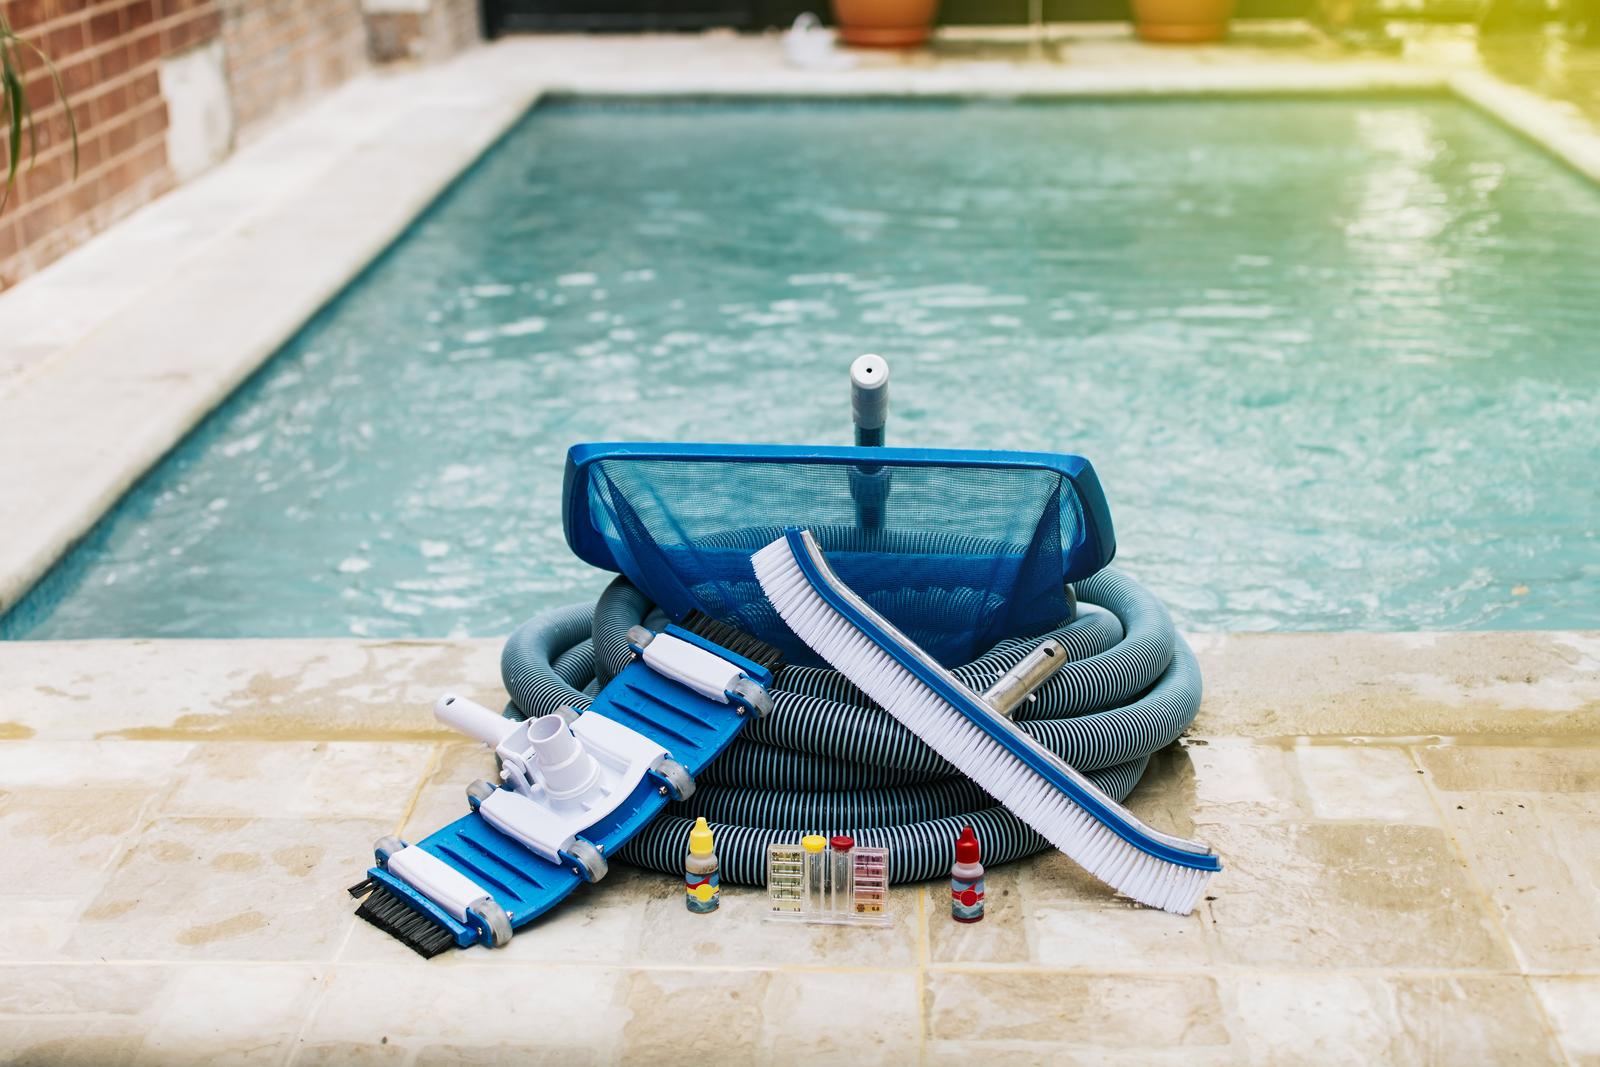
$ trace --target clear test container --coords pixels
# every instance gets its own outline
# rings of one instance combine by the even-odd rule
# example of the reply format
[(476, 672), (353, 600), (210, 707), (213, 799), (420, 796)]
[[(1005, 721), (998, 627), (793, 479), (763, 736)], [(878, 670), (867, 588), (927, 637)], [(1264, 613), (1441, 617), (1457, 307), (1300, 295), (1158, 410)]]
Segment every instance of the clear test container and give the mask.
[(807, 835), (799, 844), (773, 843), (768, 845), (767, 882), (769, 904), (766, 917), (772, 920), (862, 926), (892, 926), (888, 894), (888, 849), (880, 847), (861, 847), (845, 834), (828, 839), (818, 835)]
[(829, 868), (829, 877), (827, 910), (831, 914), (843, 914), (852, 910), (854, 899), (854, 839), (846, 835), (836, 835), (830, 839), (831, 861)]
[(826, 851), (827, 840), (820, 835), (809, 835), (802, 838), (801, 844), (804, 855), (802, 910), (809, 914), (820, 914), (826, 907), (826, 897), (828, 882), (829, 855)]

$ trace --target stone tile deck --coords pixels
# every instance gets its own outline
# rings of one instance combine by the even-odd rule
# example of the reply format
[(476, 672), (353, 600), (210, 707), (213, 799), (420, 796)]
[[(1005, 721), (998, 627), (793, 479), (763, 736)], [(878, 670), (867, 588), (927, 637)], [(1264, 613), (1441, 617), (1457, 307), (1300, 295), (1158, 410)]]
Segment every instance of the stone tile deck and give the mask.
[(478, 949), (426, 962), (353, 917), (343, 888), (357, 879), (379, 834), (421, 835), (463, 811), (462, 786), (491, 766), (487, 753), (434, 728), (430, 700), (449, 686), (495, 702), (498, 642), (229, 641), (0, 644), (0, 1060), (27, 1062), (483, 1063), (560, 1058), (563, 1062), (1144, 1063), (1600, 1063), (1600, 634), (1206, 635), (1196, 640), (1209, 688), (1192, 735), (1158, 757), (1132, 806), (1154, 825), (1211, 841), (1228, 863), (1200, 912), (1183, 919), (1127, 905), (1054, 854), (992, 870), (988, 919), (970, 928), (947, 920), (938, 883), (896, 889), (897, 925), (871, 932), (765, 924), (760, 891), (729, 888), (719, 914), (689, 916), (674, 878), (622, 867), (499, 953)]

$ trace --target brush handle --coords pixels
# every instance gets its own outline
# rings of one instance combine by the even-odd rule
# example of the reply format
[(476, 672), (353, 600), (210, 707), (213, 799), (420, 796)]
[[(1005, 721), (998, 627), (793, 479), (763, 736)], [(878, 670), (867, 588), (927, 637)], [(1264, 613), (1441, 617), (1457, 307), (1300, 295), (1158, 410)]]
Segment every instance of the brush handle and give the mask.
[(1056, 672), (1067, 664), (1066, 648), (1058, 641), (1052, 638), (1042, 642), (1009, 670), (1000, 676), (981, 696), (998, 713), (1008, 717)]

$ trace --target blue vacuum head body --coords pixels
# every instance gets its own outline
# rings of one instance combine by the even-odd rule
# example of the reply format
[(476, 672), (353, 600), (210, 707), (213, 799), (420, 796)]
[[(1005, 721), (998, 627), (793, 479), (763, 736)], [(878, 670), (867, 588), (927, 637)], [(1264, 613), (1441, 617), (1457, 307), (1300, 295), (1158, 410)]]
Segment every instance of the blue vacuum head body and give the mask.
[(1093, 575), (1113, 559), (1115, 543), (1110, 513), (1090, 461), (1066, 454), (873, 447), (758, 446), (707, 444), (593, 443), (572, 447), (566, 464), (563, 513), (567, 542), (580, 559), (625, 575), (676, 620), (696, 609), (778, 647), (794, 662), (817, 662), (777, 615), (755, 579), (749, 557), (792, 525), (809, 528), (842, 580), (942, 664), (967, 662), (1002, 639), (1039, 633), (1071, 615), (1065, 584)]

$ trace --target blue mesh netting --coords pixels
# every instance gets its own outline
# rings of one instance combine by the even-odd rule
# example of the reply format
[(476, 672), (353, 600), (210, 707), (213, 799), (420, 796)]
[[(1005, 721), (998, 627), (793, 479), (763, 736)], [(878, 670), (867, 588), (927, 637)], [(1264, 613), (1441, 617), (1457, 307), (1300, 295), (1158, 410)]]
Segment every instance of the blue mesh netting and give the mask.
[(697, 608), (781, 647), (794, 662), (815, 662), (766, 601), (753, 575), (749, 557), (792, 524), (812, 530), (840, 578), (928, 652), (946, 664), (966, 663), (1005, 637), (1034, 634), (1059, 622), (1069, 612), (1064, 589), (1066, 558), (1086, 537), (1082, 506), (1072, 483), (1056, 470), (1009, 467), (892, 465), (867, 467), (794, 458), (774, 463), (711, 457), (647, 458), (620, 456), (598, 460), (587, 468), (587, 518), (606, 543), (619, 569), (675, 618)]

